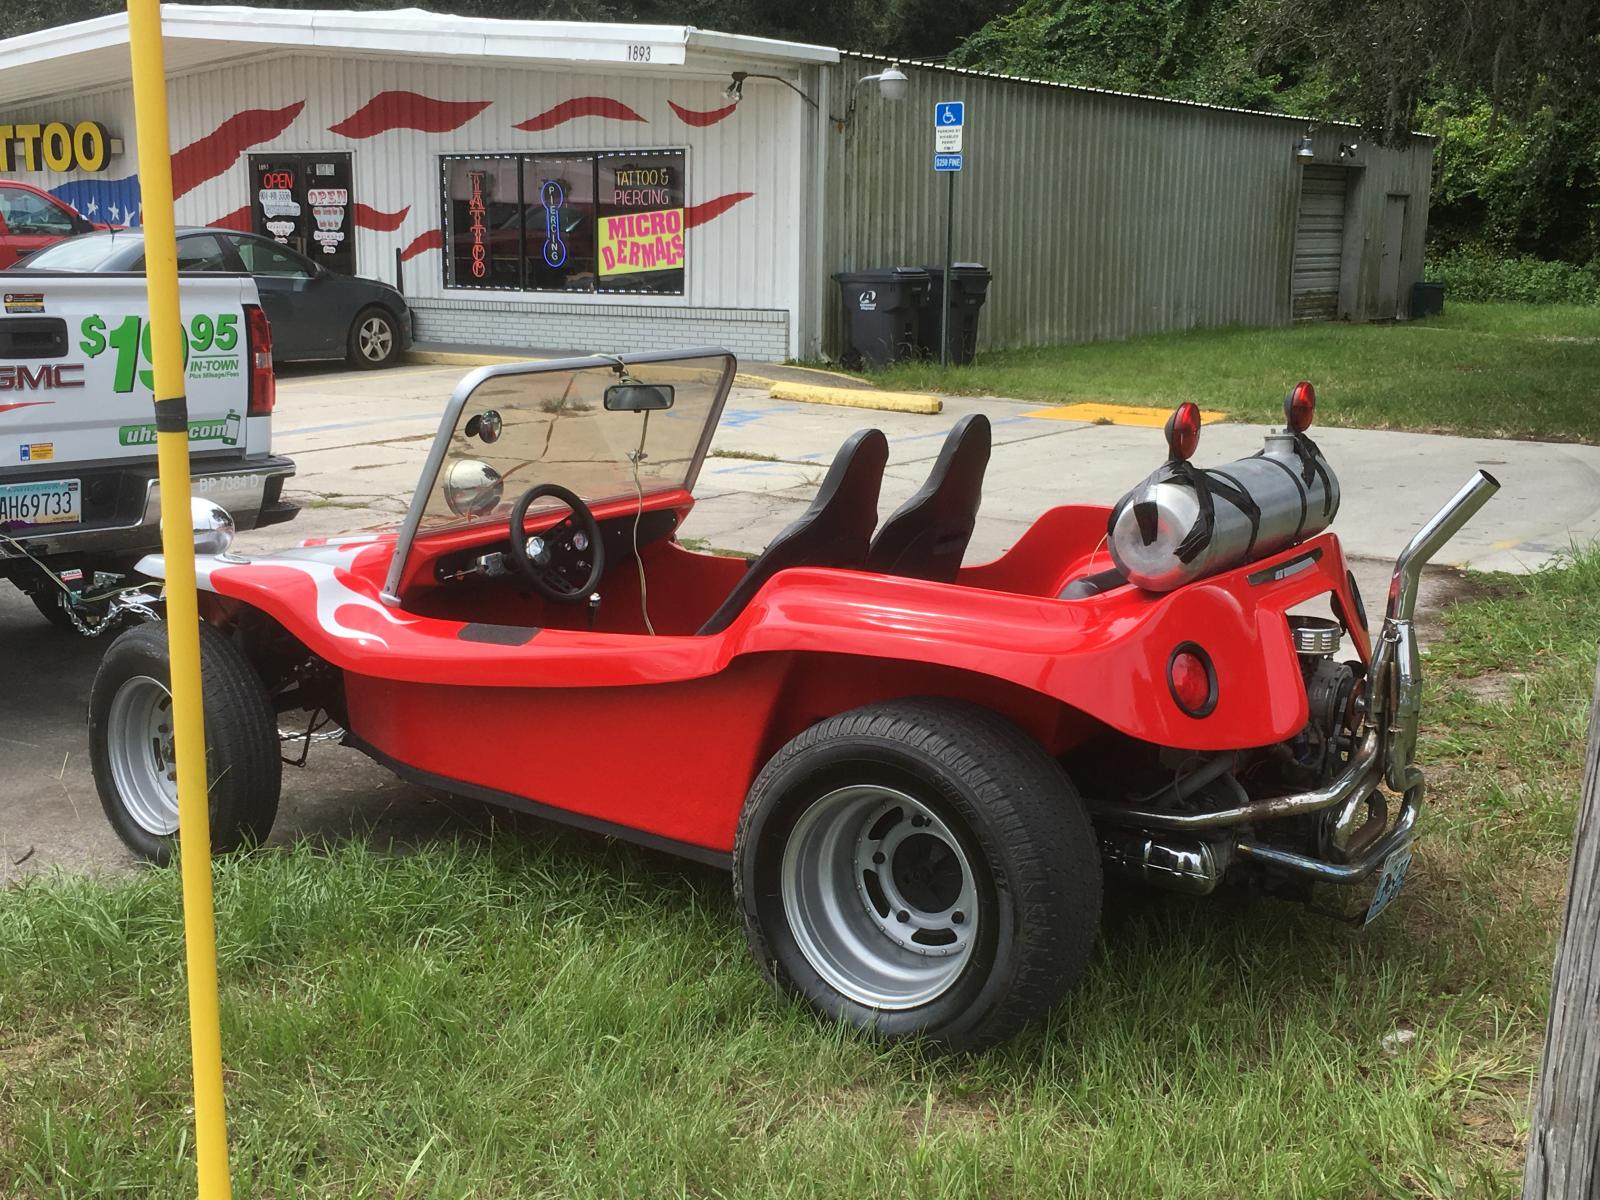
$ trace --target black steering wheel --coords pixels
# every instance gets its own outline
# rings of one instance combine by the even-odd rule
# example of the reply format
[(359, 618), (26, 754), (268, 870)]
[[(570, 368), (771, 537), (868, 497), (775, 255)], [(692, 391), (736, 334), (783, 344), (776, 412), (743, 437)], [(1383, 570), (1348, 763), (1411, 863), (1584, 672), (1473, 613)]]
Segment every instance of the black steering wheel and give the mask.
[[(559, 485), (548, 483), (529, 488), (518, 500), (510, 517), (510, 558), (515, 567), (540, 594), (553, 601), (573, 604), (586, 603), (604, 574), (604, 554), (600, 528), (590, 508), (579, 496)], [(557, 498), (571, 510), (568, 515), (551, 527), (529, 537), (523, 521), (532, 502), (545, 497)]]

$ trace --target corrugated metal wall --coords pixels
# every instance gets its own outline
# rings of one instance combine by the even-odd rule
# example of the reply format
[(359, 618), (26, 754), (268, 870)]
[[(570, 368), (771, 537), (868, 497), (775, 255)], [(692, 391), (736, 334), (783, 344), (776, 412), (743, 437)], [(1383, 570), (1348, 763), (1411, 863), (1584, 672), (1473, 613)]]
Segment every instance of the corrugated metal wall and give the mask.
[[(1287, 323), (1301, 167), (1293, 152), (1306, 122), (908, 64), (909, 97), (890, 103), (857, 80), (880, 65), (849, 55), (831, 73), (831, 112), (843, 115), (856, 91), (854, 119), (829, 137), (825, 271), (943, 261), (947, 180), (932, 171), (934, 104), (945, 99), (966, 101), (965, 168), (956, 181), (954, 258), (988, 264), (996, 275), (980, 325), (980, 347), (1124, 337), (1150, 331), (1231, 324)], [(1351, 198), (1347, 315), (1363, 318), (1375, 295), (1383, 194), (1402, 190), (1412, 197), (1401, 293), (1420, 275), (1431, 152), (1426, 139), (1405, 150), (1360, 147), (1367, 178)], [(824, 346), (832, 354), (842, 346), (843, 315), (836, 288), (823, 309)], [(1324, 125), (1314, 137), (1318, 161), (1338, 161), (1337, 142), (1357, 140), (1356, 130)]]

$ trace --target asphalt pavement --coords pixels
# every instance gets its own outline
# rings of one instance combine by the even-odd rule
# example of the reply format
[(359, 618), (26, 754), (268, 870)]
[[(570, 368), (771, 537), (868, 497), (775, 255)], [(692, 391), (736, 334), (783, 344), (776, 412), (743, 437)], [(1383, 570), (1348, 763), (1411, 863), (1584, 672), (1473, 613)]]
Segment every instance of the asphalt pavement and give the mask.
[[(1165, 451), (1159, 429), (1064, 420), (1048, 407), (998, 399), (949, 399), (936, 417), (774, 401), (760, 387), (738, 386), (732, 395), (697, 486), (698, 505), (680, 533), (718, 548), (756, 551), (808, 503), (836, 449), (849, 433), (871, 424), (884, 430), (891, 446), (880, 509), (884, 515), (921, 485), (949, 427), (967, 412), (983, 411), (993, 423), (994, 448), (970, 559), (977, 562), (1002, 552), (1045, 507), (1068, 502), (1110, 503), (1161, 463)], [(1410, 535), (1479, 467), (1496, 475), (1504, 486), (1498, 496), (1441, 555), (1441, 566), (1528, 571), (1552, 560), (1574, 542), (1600, 537), (1600, 447), (1332, 429), (1313, 430), (1342, 483), (1344, 502), (1336, 525), (1372, 610), (1380, 609), (1392, 557)], [(100, 813), (88, 762), (85, 716), (90, 685), (103, 644), (66, 635), (45, 624), (19, 592), (0, 584), (0, 884), (50, 869), (121, 872), (134, 867)], [(299, 465), (291, 491), (305, 507), (294, 523), (239, 537), (244, 553), (290, 546), (304, 538), (393, 525), (404, 511), (446, 398), (467, 368), (456, 366), (404, 366), (380, 373), (300, 368), (280, 378), (275, 447)], [(439, 799), (400, 782), (353, 751), (322, 743), (312, 747), (307, 771), (286, 768), (284, 799), (274, 841), (362, 837), (387, 847), (486, 826), (494, 815), (471, 803)], [(1220, 423), (1204, 429), (1196, 462), (1215, 466), (1260, 448), (1264, 427)], [(1455, 594), (1452, 571), (1435, 571), (1424, 593), (1424, 607)]]

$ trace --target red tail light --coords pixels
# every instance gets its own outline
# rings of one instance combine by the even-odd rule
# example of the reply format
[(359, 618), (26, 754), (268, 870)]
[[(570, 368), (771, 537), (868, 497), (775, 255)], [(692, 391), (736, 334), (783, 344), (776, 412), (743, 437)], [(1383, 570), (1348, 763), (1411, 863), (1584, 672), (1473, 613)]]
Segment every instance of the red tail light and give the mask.
[(1302, 433), (1312, 426), (1315, 406), (1315, 393), (1313, 385), (1307, 381), (1300, 381), (1291, 389), (1286, 398), (1284, 408), (1287, 427), (1293, 432)]
[(1167, 422), (1165, 432), (1172, 461), (1186, 461), (1191, 458), (1197, 448), (1201, 425), (1200, 411), (1194, 402), (1185, 402), (1177, 407)]
[(1203, 649), (1194, 643), (1188, 642), (1177, 646), (1169, 660), (1169, 687), (1174, 700), (1187, 715), (1198, 718), (1207, 716), (1214, 710), (1218, 696), (1217, 678), (1209, 657)]
[(246, 317), (249, 381), (248, 404), (248, 416), (271, 415), (275, 406), (275, 377), (272, 365), (272, 341), (269, 321), (261, 307), (247, 304), (244, 309)]

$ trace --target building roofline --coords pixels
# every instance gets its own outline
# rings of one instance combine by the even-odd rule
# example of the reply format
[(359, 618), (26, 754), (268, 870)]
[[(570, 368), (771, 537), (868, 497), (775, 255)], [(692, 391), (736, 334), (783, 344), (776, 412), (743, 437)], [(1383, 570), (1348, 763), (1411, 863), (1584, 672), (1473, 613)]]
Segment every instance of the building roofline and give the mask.
[[(209, 42), (236, 48), (218, 59), (235, 56), (241, 43), (294, 50), (319, 49), (460, 58), (529, 59), (556, 61), (627, 62), (639, 67), (685, 65), (690, 53), (802, 65), (837, 62), (840, 52), (829, 47), (695, 29), (691, 26), (518, 20), (454, 16), (415, 9), (372, 11), (262, 9), (249, 7), (162, 4), (164, 37), (196, 49), (185, 66), (204, 65), (206, 56), (197, 44)], [(0, 40), (0, 79), (7, 69), (52, 62), (88, 52), (128, 45), (127, 14), (116, 13)], [(643, 45), (651, 52), (647, 64), (630, 57), (631, 49)]]
[[(1363, 132), (1360, 126), (1347, 121), (1262, 110), (1103, 88), (998, 72), (977, 70), (928, 61), (846, 50), (840, 52), (841, 59), (877, 64), (883, 63), (980, 79), (994, 79), (1097, 96), (1133, 100), (1285, 121), (1305, 126), (1346, 128), (1358, 133)], [(1433, 141), (1437, 140), (1434, 135), (1412, 130), (1411, 137)]]

